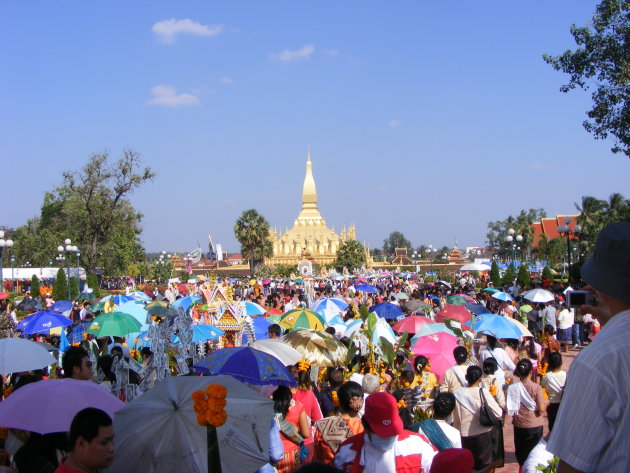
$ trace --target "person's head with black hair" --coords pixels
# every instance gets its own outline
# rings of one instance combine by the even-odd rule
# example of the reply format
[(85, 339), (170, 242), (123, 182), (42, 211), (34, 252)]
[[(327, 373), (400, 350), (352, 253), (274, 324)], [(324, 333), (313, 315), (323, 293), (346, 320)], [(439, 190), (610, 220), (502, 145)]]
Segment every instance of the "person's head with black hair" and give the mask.
[(336, 335), (336, 332), (335, 327), (331, 326), (329, 326), (325, 328), (325, 332), (326, 332), (334, 336)]
[(529, 359), (526, 358), (519, 360), (517, 364), (513, 374), (521, 379), (526, 379), (529, 375), (530, 377), (533, 367), (532, 363)]
[(280, 338), (282, 335), (282, 329), (280, 325), (275, 323), (273, 324), (268, 326), (267, 330), (268, 336), (271, 339)]
[(26, 385), (31, 383), (40, 381), (43, 379), (42, 376), (31, 374), (25, 373), (27, 374), (24, 374), (20, 375), (17, 381), (14, 386), (14, 390), (16, 390)]
[(149, 359), (153, 354), (153, 353), (150, 348), (146, 346), (141, 349), (140, 353), (143, 361)]
[(498, 340), (494, 336), (488, 335), (486, 335), (488, 346), (492, 349), (496, 348)]
[(468, 357), (468, 353), (465, 347), (461, 346), (456, 346), (453, 351), (453, 355), (455, 360), (458, 365), (461, 365), (465, 363)]
[(331, 388), (334, 389), (342, 385), (344, 378), (344, 369), (341, 367), (335, 367), (329, 368), (328, 375), (328, 381)]
[(553, 336), (555, 332), (555, 328), (552, 325), (548, 324), (544, 326), (544, 332), (546, 336)]
[(353, 381), (347, 381), (341, 385), (337, 391), (337, 394), (339, 402), (339, 408), (342, 413), (353, 415), (358, 415), (358, 414), (363, 406), (363, 390), (361, 385)]
[(78, 412), (73, 419), (70, 427), (69, 438), (70, 454), (64, 460), (64, 465), (70, 469), (87, 472), (92, 471), (98, 471), (107, 467), (111, 464), (114, 458), (114, 436), (111, 417), (104, 411), (94, 408), (87, 408)]
[(449, 392), (442, 392), (437, 395), (435, 399), (433, 404), (434, 418), (439, 420), (443, 420), (447, 418), (453, 411), (455, 407), (456, 402), (454, 394)]
[(274, 402), (274, 411), (281, 414), (284, 417), (287, 413), (289, 409), (291, 401), (293, 398), (290, 388), (281, 384), (273, 393), (272, 398)]
[(482, 369), (477, 366), (469, 366), (466, 373), (465, 377), (468, 383), (469, 387), (476, 386), (479, 382), (483, 374)]
[(428, 364), (428, 360), (426, 356), (422, 355), (417, 355), (414, 360), (414, 365), (413, 367), (417, 374), (422, 373), (422, 372)]
[(399, 378), (401, 382), (401, 387), (403, 388), (408, 387), (413, 383), (415, 376), (414, 372), (410, 370), (403, 370), (400, 375)]
[(493, 357), (489, 357), (484, 360), (482, 369), (484, 374), (487, 375), (493, 375), (498, 369), (498, 364), (497, 360)]
[(97, 365), (102, 371), (105, 376), (105, 380), (111, 381), (115, 381), (115, 376), (111, 370), (113, 362), (113, 357), (110, 355), (104, 355), (99, 357), (97, 361)]
[(86, 350), (79, 346), (71, 346), (66, 351), (62, 360), (62, 366), (65, 378), (71, 378), (81, 380), (90, 380), (92, 376), (92, 363)]
[(562, 357), (561, 353), (557, 352), (551, 352), (548, 357), (548, 368), (550, 371), (554, 371), (560, 369), (562, 366)]

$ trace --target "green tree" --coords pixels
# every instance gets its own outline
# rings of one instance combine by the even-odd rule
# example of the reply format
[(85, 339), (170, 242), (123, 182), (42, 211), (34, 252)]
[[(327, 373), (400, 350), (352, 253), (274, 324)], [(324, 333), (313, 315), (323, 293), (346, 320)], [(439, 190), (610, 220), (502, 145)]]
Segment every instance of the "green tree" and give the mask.
[(496, 261), (493, 261), (492, 263), (490, 272), (489, 276), (495, 288), (499, 288), (501, 285), (501, 280), (500, 273), (498, 265)]
[[(516, 217), (510, 216), (502, 220), (487, 223), (488, 230), (487, 237), (488, 246), (493, 250), (493, 255), (505, 257), (507, 254), (511, 254), (513, 244), (518, 244), (522, 249), (527, 260), (531, 257), (534, 237), (532, 224), (542, 218), (546, 217), (546, 212), (542, 209), (531, 209), (527, 210), (522, 210)], [(506, 242), (507, 233), (509, 229), (515, 229), (514, 238), (518, 235), (522, 236), (522, 241), (518, 243), (514, 240), (512, 243)]]
[(122, 274), (130, 263), (144, 259), (144, 251), (139, 239), (141, 233), (140, 222), (142, 215), (135, 211), (128, 198), (140, 186), (154, 177), (154, 173), (148, 168), (139, 171), (140, 157), (133, 151), (125, 150), (121, 158), (111, 164), (108, 154), (93, 154), (81, 171), (64, 171), (62, 184), (52, 191), (46, 192), (39, 216), (29, 220), (25, 226), (16, 229), (16, 237), (20, 243), (15, 252), (18, 259), (27, 259), (35, 264), (45, 265), (66, 237), (81, 249), (81, 262), (88, 272), (98, 267), (104, 268), (106, 275)]
[(79, 293), (79, 282), (77, 277), (73, 276), (69, 279), (70, 290), (71, 296), (71, 300), (75, 300)]
[(611, 150), (615, 153), (623, 153), (630, 158), (630, 0), (602, 0), (597, 7), (592, 22), (592, 28), (588, 26), (579, 27), (573, 24), (570, 31), (578, 47), (574, 51), (568, 50), (558, 56), (543, 55), (544, 60), (556, 70), (569, 74), (569, 82), (561, 87), (561, 92), (565, 93), (578, 87), (584, 90), (595, 88), (592, 94), (593, 108), (586, 113), (589, 119), (583, 122), (583, 127), (597, 139), (605, 139), (611, 134), (615, 143)]
[(408, 248), (408, 253), (412, 253), (412, 246), (410, 241), (406, 239), (402, 233), (397, 231), (394, 231), (384, 240), (383, 245), (383, 253), (386, 255), (393, 255), (396, 248)]
[(34, 273), (31, 278), (30, 290), (31, 294), (32, 297), (37, 299), (40, 298), (40, 282), (38, 278)]
[(241, 246), (241, 253), (243, 257), (249, 260), (250, 270), (250, 275), (253, 276), (256, 272), (264, 263), (264, 259), (273, 255), (273, 246), (269, 238), (270, 227), (266, 219), (254, 209), (250, 209), (243, 212), (234, 224), (234, 233)]
[(525, 289), (529, 288), (531, 281), (530, 271), (529, 270), (527, 264), (524, 263), (519, 265), (518, 271), (517, 273), (517, 277), (521, 283), (523, 288)]
[(594, 250), (597, 237), (600, 231), (608, 224), (617, 221), (630, 221), (630, 200), (626, 199), (622, 194), (614, 193), (609, 196), (608, 200), (599, 199), (592, 196), (583, 196), (580, 204), (575, 204), (576, 209), (581, 213), (577, 220), (581, 227), (581, 232), (579, 236), (579, 243), (580, 251), (586, 256), (590, 255)]
[(543, 275), (541, 275), (543, 279), (551, 279), (553, 276), (551, 269), (549, 266), (545, 266), (543, 269), (542, 274)]
[(333, 266), (340, 272), (342, 271), (345, 266), (351, 273), (355, 269), (361, 268), (362, 266), (366, 264), (366, 256), (364, 247), (356, 240), (347, 240), (341, 244), (337, 252), (336, 259)]
[(101, 293), (97, 275), (93, 273), (87, 275), (87, 283), (89, 288), (92, 289), (93, 293), (96, 298), (100, 298), (101, 297)]
[(502, 283), (507, 286), (511, 286), (513, 282), (516, 277), (516, 273), (513, 262), (512, 264), (511, 262), (507, 270), (504, 274), (502, 279)]
[(56, 279), (53, 283), (53, 292), (52, 296), (56, 301), (61, 300), (66, 300), (68, 296), (68, 284), (66, 274), (63, 268), (59, 268)]

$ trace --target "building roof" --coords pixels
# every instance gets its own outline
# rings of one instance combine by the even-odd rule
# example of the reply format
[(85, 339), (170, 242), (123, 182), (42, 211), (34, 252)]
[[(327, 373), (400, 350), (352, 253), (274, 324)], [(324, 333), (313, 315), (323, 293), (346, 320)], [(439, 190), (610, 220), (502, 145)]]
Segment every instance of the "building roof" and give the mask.
[[(557, 230), (557, 226), (565, 224), (564, 220), (566, 216), (571, 219), (569, 226), (572, 230), (577, 223), (578, 214), (576, 215), (558, 215), (554, 217), (546, 218), (542, 218), (540, 222), (534, 222), (531, 226), (533, 229), (533, 246), (537, 247), (540, 240), (543, 236), (547, 239), (547, 241), (557, 238), (561, 236)], [(578, 239), (574, 236), (571, 236), (572, 239)]]

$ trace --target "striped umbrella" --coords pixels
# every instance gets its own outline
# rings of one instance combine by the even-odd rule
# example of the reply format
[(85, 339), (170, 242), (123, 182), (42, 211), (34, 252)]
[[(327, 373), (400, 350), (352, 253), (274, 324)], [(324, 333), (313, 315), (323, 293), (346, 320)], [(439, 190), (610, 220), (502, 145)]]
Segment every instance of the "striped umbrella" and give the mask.
[(252, 316), (261, 315), (265, 314), (267, 312), (265, 308), (258, 304), (250, 301), (246, 301), (245, 303), (245, 307), (244, 311), (246, 315)]
[(349, 307), (347, 303), (343, 300), (339, 298), (329, 297), (319, 299), (312, 304), (311, 307), (312, 310), (317, 312), (323, 314), (328, 323), (333, 318)]
[(309, 309), (294, 309), (285, 313), (278, 323), (283, 327), (291, 330), (310, 329), (323, 330), (325, 326), (325, 321), (321, 315)]

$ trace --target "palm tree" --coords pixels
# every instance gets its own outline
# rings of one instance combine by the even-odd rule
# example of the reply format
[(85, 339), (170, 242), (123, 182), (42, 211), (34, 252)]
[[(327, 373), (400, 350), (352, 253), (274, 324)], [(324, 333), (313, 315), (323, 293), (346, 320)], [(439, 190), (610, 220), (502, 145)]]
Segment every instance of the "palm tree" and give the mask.
[(234, 224), (234, 231), (236, 238), (241, 245), (241, 255), (249, 260), (250, 270), (250, 275), (253, 276), (258, 268), (261, 266), (265, 258), (273, 256), (273, 247), (269, 237), (269, 231), (270, 229), (268, 221), (254, 209), (250, 209), (243, 212)]

